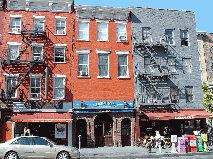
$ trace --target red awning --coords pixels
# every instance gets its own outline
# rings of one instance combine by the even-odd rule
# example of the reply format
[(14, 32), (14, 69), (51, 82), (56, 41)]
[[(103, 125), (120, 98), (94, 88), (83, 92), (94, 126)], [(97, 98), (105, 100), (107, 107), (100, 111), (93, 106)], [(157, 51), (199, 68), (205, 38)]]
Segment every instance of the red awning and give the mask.
[[(175, 120), (186, 119), (184, 120), (194, 119), (209, 118), (213, 118), (212, 113), (210, 113), (202, 109), (198, 109), (200, 110), (180, 110), (176, 112), (167, 112), (169, 111), (162, 112), (164, 111), (160, 112), (161, 111), (155, 112), (149, 112), (141, 111), (141, 113), (148, 116), (149, 120)], [(140, 119), (143, 120), (145, 119)]]
[(36, 112), (34, 113), (17, 113), (12, 116), (11, 119), (12, 122), (72, 122), (71, 115), (70, 113), (39, 113), (41, 112), (37, 113)]

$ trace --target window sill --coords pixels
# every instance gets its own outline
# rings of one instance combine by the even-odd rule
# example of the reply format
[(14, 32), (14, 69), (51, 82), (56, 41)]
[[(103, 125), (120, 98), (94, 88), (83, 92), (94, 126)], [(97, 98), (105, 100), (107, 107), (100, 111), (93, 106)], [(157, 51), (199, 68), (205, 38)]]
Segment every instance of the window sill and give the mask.
[(99, 42), (109, 42), (109, 40), (96, 40)]
[(58, 99), (54, 98), (52, 99), (53, 101), (60, 100), (65, 100), (65, 98), (60, 98)]
[(66, 36), (66, 34), (55, 34), (53, 35), (62, 36)]
[(8, 34), (22, 34), (20, 33), (12, 32), (8, 32)]
[(92, 78), (89, 76), (77, 76), (77, 78)]
[(29, 98), (29, 100), (34, 100), (38, 101), (42, 99), (41, 98), (37, 99), (33, 98)]
[(120, 76), (116, 78), (120, 79), (130, 79), (130, 77), (126, 76)]
[(65, 64), (67, 62), (52, 62), (55, 64)]
[(90, 42), (90, 40), (81, 39), (77, 39), (77, 41), (83, 41)]
[(105, 78), (110, 79), (112, 77), (106, 76), (97, 76), (97, 78), (103, 78), (104, 79)]
[(121, 41), (117, 41), (115, 42), (122, 43), (128, 43), (128, 41), (127, 40), (123, 40)]

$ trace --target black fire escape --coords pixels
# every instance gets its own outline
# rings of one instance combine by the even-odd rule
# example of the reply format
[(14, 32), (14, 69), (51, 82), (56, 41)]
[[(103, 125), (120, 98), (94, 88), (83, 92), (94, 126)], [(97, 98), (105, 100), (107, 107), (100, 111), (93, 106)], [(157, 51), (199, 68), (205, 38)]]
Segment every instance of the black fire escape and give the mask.
[[(0, 99), (10, 110), (13, 106), (13, 102), (23, 101), (23, 90), (19, 88), (19, 87), (29, 74), (33, 68), (37, 65), (44, 65), (45, 67), (45, 53), (42, 53), (44, 54), (39, 56), (42, 58), (39, 58), (35, 59), (31, 53), (31, 59), (27, 58), (26, 59), (22, 58), (24, 54), (27, 54), (26, 50), (31, 44), (35, 39), (43, 39), (45, 38), (47, 42), (46, 27), (43, 32), (38, 29), (34, 30), (27, 30), (23, 23), (22, 24), (22, 29), (21, 31), (22, 41), (26, 43), (24, 47), (19, 53), (17, 57), (13, 58), (11, 56), (11, 51), (10, 49), (4, 50), (2, 52), (1, 63), (2, 69), (10, 78), (10, 75), (14, 73), (14, 72), (10, 70), (15, 70), (18, 68), (28, 68), (26, 72), (22, 76), (19, 80), (17, 79), (11, 83), (9, 87), (7, 81), (5, 81), (5, 91), (2, 89), (0, 89)], [(15, 92), (19, 91), (19, 97), (15, 98), (13, 96)]]

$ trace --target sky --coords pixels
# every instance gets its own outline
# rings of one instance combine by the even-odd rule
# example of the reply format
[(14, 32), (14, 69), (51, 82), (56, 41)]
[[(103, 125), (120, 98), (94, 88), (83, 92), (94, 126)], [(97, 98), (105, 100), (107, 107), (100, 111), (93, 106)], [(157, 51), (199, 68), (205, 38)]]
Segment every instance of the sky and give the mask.
[(81, 5), (103, 6), (116, 7), (123, 7), (127, 8), (129, 6), (145, 7), (154, 8), (170, 9), (183, 10), (194, 11), (195, 13), (196, 30), (199, 31), (206, 31), (209, 33), (213, 33), (213, 0), (74, 0), (74, 3)]

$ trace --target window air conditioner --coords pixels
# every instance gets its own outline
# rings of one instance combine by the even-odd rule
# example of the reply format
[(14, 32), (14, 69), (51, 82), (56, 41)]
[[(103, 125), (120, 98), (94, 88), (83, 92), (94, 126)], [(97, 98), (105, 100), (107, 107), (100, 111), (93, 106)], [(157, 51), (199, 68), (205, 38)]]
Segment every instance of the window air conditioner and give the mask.
[(64, 30), (57, 30), (57, 34), (64, 34)]
[(88, 73), (85, 71), (80, 71), (79, 75), (82, 76), (88, 76)]
[(20, 29), (18, 28), (12, 28), (12, 32), (19, 33), (20, 31)]
[(41, 57), (39, 56), (34, 56), (33, 59), (35, 61), (40, 61), (41, 59)]
[(178, 95), (171, 95), (171, 100), (173, 101), (177, 101), (178, 99)]
[(120, 35), (119, 40), (122, 41), (126, 40), (126, 37), (125, 36), (121, 36)]

